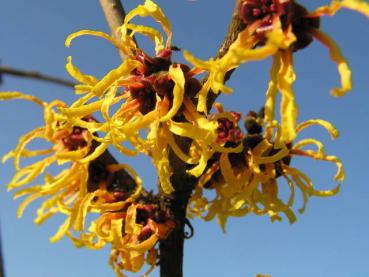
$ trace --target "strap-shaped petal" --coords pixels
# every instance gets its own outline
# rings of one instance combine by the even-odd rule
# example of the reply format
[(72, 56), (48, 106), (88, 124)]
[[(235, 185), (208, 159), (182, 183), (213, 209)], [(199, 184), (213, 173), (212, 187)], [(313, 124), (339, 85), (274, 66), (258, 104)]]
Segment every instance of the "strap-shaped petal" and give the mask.
[(75, 38), (86, 35), (94, 36), (106, 39), (107, 40), (120, 50), (127, 55), (131, 53), (130, 52), (124, 44), (116, 40), (109, 35), (103, 32), (98, 31), (86, 30), (81, 30), (79, 31), (71, 34), (66, 38), (65, 45), (65, 46), (69, 48), (71, 44), (71, 43)]
[(159, 120), (162, 122), (169, 120), (174, 116), (175, 116), (178, 111), (183, 103), (184, 93), (185, 80), (183, 72), (181, 68), (178, 64), (175, 64), (170, 66), (169, 71), (169, 76), (174, 83), (175, 84), (173, 90), (173, 103), (171, 108), (166, 115), (165, 115)]
[(43, 107), (44, 107), (48, 104), (47, 103), (32, 95), (25, 94), (20, 92), (0, 92), (0, 100), (6, 100), (21, 99), (30, 101), (35, 103)]
[(66, 69), (69, 74), (75, 79), (79, 82), (83, 84), (86, 84), (91, 86), (95, 85), (98, 81), (94, 76), (90, 75), (83, 74), (77, 67), (73, 65), (71, 56), (68, 56), (67, 60)]
[(137, 16), (144, 17), (149, 16), (156, 20), (162, 27), (167, 36), (167, 39), (166, 48), (170, 48), (172, 34), (169, 20), (166, 17), (160, 7), (150, 0), (146, 0), (144, 4), (138, 6), (127, 14), (125, 18), (124, 23), (121, 28), (122, 36), (124, 41), (124, 37), (127, 36), (127, 25), (133, 18)]
[(342, 54), (337, 44), (328, 35), (321, 31), (317, 30), (313, 30), (312, 33), (315, 38), (329, 49), (331, 60), (336, 63), (341, 80), (341, 87), (331, 89), (331, 94), (336, 97), (340, 97), (343, 96), (352, 89), (351, 71), (348, 64), (346, 60)]
[(315, 125), (319, 125), (326, 129), (330, 135), (332, 139), (335, 139), (339, 137), (339, 132), (334, 125), (327, 121), (320, 119), (312, 119), (301, 123), (296, 127), (296, 132), (299, 133), (304, 129), (310, 126)]
[(280, 91), (282, 95), (280, 111), (281, 113), (281, 138), (283, 142), (290, 142), (294, 140), (296, 136), (296, 124), (298, 111), (292, 87), (292, 85), (296, 78), (293, 67), (292, 50), (286, 50), (281, 53), (281, 67), (278, 73), (278, 86)]

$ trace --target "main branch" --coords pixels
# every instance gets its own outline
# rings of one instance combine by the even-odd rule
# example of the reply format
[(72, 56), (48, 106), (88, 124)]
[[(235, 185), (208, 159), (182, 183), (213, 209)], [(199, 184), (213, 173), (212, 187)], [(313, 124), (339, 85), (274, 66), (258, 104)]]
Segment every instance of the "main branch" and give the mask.
[[(187, 165), (172, 153), (170, 158), (173, 174), (171, 181), (176, 193), (169, 198), (171, 210), (175, 218), (177, 225), (175, 230), (170, 235), (167, 240), (160, 243), (160, 277), (183, 277), (183, 263), (184, 243), (185, 233), (184, 231), (186, 219), (186, 213), (188, 202), (196, 183), (196, 179), (189, 176), (186, 172)], [(228, 31), (222, 44), (218, 52), (217, 57), (219, 58), (226, 54), (230, 46), (236, 39), (239, 33), (244, 27), (244, 26), (239, 18), (239, 11), (242, 0), (237, 0), (234, 9)], [(184, 151), (190, 145), (186, 138), (177, 138), (177, 143), (183, 147), (181, 147)], [(208, 101), (208, 111), (216, 99), (216, 94), (210, 91)], [(233, 71), (229, 71), (226, 76), (226, 80), (229, 79)]]

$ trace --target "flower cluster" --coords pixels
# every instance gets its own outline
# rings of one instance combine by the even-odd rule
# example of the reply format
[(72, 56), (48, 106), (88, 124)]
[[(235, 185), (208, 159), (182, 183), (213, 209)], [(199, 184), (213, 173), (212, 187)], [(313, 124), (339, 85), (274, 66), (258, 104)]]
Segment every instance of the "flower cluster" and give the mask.
[[(326, 197), (336, 194), (344, 177), (343, 166), (337, 157), (325, 154), (323, 144), (319, 141), (311, 138), (285, 143), (281, 140), (281, 125), (268, 126), (263, 133), (264, 117), (264, 108), (258, 113), (250, 111), (246, 117), (245, 122), (246, 133), (242, 133), (236, 122), (240, 119), (238, 113), (233, 122), (223, 118), (219, 120), (228, 122), (228, 134), (236, 133), (237, 135), (227, 142), (231, 145), (243, 145), (243, 151), (238, 153), (215, 153), (209, 161), (203, 175), (199, 179), (198, 184), (190, 202), (189, 210), (190, 214), (198, 216), (207, 221), (216, 218), (224, 231), (228, 216), (243, 216), (249, 213), (254, 213), (258, 215), (269, 214), (272, 221), (281, 220), (280, 213), (285, 214), (291, 224), (295, 221), (296, 217), (292, 209), (296, 188), (301, 191), (303, 198), (303, 207), (299, 209), (300, 214), (304, 212), (309, 197), (314, 196)], [(338, 183), (334, 189), (323, 191), (315, 189), (312, 180), (305, 174), (290, 165), (292, 159), (297, 156), (311, 158), (315, 160), (328, 161), (336, 164), (338, 170), (334, 178)], [(329, 122), (322, 120), (310, 120), (299, 124), (296, 128), (297, 135), (306, 128), (313, 125), (319, 125), (327, 129), (332, 139), (338, 138), (338, 132)], [(290, 189), (290, 195), (286, 202), (279, 198), (278, 192), (280, 185), (280, 179), (284, 180)], [(215, 195), (210, 200), (203, 190), (215, 190)], [(220, 128), (219, 137), (224, 137), (224, 129)]]
[(296, 135), (295, 129), (298, 111), (292, 87), (295, 77), (293, 65), (293, 53), (308, 46), (313, 39), (317, 40), (328, 48), (331, 59), (337, 64), (342, 86), (331, 90), (332, 95), (337, 97), (345, 95), (351, 88), (351, 72), (347, 63), (335, 42), (326, 34), (319, 30), (320, 17), (324, 15), (333, 15), (342, 8), (346, 8), (358, 11), (369, 17), (369, 6), (365, 1), (355, 0), (332, 1), (331, 5), (320, 7), (310, 13), (301, 5), (292, 0), (258, 0), (248, 1), (241, 1), (239, 16), (245, 26), (227, 52), (223, 57), (206, 61), (201, 60), (186, 52), (184, 56), (191, 63), (198, 68), (209, 72), (209, 78), (199, 93), (198, 110), (207, 112), (206, 102), (207, 96), (210, 90), (217, 95), (221, 91), (229, 94), (233, 90), (223, 84), (226, 73), (244, 63), (255, 60), (260, 60), (272, 55), (273, 61), (269, 88), (266, 94), (265, 113), (267, 124), (273, 124), (276, 100), (278, 90), (281, 94), (281, 114), (282, 136), (285, 141), (293, 140)]
[[(81, 72), (68, 56), (66, 69), (78, 82), (74, 89), (79, 98), (70, 105), (58, 100), (47, 103), (32, 96), (16, 92), (0, 93), (0, 99), (27, 99), (43, 107), (45, 124), (22, 137), (15, 149), (5, 156), (4, 161), (13, 157), (16, 174), (8, 185), (8, 189), (19, 189), (14, 197), (28, 196), (19, 207), (18, 215), (21, 216), (25, 207), (34, 200), (41, 198), (45, 199), (38, 210), (35, 222), (39, 224), (58, 212), (67, 217), (51, 241), (56, 241), (66, 235), (79, 247), (99, 249), (109, 244), (112, 248), (110, 263), (117, 275), (122, 276), (124, 271), (139, 272), (146, 261), (150, 272), (160, 257), (156, 244), (167, 238), (178, 223), (159, 198), (171, 195), (176, 189), (171, 176), (176, 174), (170, 159), (170, 152), (185, 164), (187, 174), (196, 179), (196, 185), (188, 206), (188, 214), (209, 220), (216, 217), (224, 230), (228, 216), (243, 216), (249, 213), (260, 215), (268, 214), (272, 221), (281, 219), (283, 213), (292, 224), (296, 219), (293, 207), (296, 189), (301, 192), (303, 200), (302, 213), (310, 196), (330, 196), (336, 194), (344, 177), (342, 164), (337, 157), (326, 154), (322, 143), (312, 138), (298, 140), (297, 136), (307, 127), (319, 125), (325, 128), (333, 139), (338, 138), (338, 131), (327, 121), (316, 119), (297, 124), (298, 111), (293, 90), (294, 79), (293, 53), (306, 47), (315, 39), (327, 46), (341, 76), (341, 87), (331, 91), (336, 96), (341, 96), (351, 89), (351, 73), (346, 61), (331, 38), (319, 30), (320, 16), (333, 14), (343, 7), (369, 14), (369, 5), (359, 0), (333, 1), (331, 5), (321, 7), (310, 13), (304, 7), (292, 0), (241, 0), (238, 12), (244, 28), (223, 56), (204, 61), (184, 50), (184, 57), (193, 67), (173, 61), (173, 53), (180, 50), (172, 44), (172, 34), (169, 22), (160, 8), (152, 0), (145, 0), (144, 4), (138, 6), (127, 14), (119, 31), (122, 37), (118, 40), (102, 32), (85, 30), (71, 34), (66, 40), (67, 48), (78, 36), (89, 35), (104, 38), (113, 44), (124, 56), (123, 62), (100, 79)], [(258, 112), (249, 111), (244, 121), (245, 132), (239, 124), (242, 117), (240, 112), (226, 112), (220, 103), (213, 105), (217, 112), (212, 112), (208, 99), (209, 93), (229, 93), (233, 90), (225, 85), (226, 74), (246, 62), (265, 59), (272, 56), (271, 77), (266, 95), (265, 107)], [(155, 197), (145, 191), (140, 178), (130, 166), (117, 163), (106, 150), (113, 146), (124, 156), (148, 155), (157, 170), (161, 195)], [(334, 163), (339, 168), (334, 178), (338, 183), (332, 190), (317, 190), (308, 176), (291, 164), (296, 156)], [(137, 33), (153, 40), (156, 53), (152, 56), (137, 46), (134, 37)], [(160, 24), (162, 31), (132, 22), (137, 17), (150, 17)], [(42, 140), (49, 148), (32, 151), (26, 147), (35, 139)], [(278, 192), (283, 182), (290, 188), (290, 196), (284, 200)], [(281, 94), (279, 123), (275, 114), (278, 92)], [(209, 74), (203, 84), (195, 77), (202, 72)], [(21, 158), (32, 159), (26, 166), (21, 166)], [(178, 141), (184, 139), (189, 142), (186, 150)], [(212, 190), (215, 196), (211, 199), (205, 190)], [(98, 214), (95, 218), (87, 217), (90, 213)], [(43, 178), (42, 185), (33, 184)]]
[(112, 247), (110, 262), (112, 267), (118, 276), (123, 276), (121, 272), (125, 270), (133, 272), (139, 272), (146, 260), (151, 266), (146, 274), (152, 271), (157, 262), (158, 256), (158, 252), (154, 247), (157, 241), (166, 239), (166, 238), (175, 225), (167, 213), (161, 210), (157, 204), (143, 204), (126, 202), (121, 210), (113, 212), (107, 211), (91, 224), (87, 233), (81, 234), (80, 238), (76, 238), (69, 234), (74, 244), (78, 247), (86, 246), (90, 249), (100, 249), (109, 243)]

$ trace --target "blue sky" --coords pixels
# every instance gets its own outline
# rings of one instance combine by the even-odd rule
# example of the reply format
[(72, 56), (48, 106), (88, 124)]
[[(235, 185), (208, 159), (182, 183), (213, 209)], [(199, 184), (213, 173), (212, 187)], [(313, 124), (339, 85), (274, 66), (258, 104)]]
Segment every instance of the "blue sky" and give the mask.
[[(368, 183), (369, 175), (369, 123), (369, 95), (368, 60), (369, 31), (367, 18), (352, 11), (341, 11), (333, 18), (323, 18), (322, 29), (329, 33), (340, 45), (352, 68), (354, 85), (353, 91), (343, 98), (335, 99), (329, 95), (329, 90), (339, 83), (336, 67), (330, 62), (327, 50), (315, 42), (307, 49), (295, 55), (297, 79), (295, 86), (296, 96), (299, 106), (299, 122), (311, 118), (323, 118), (335, 124), (341, 132), (341, 137), (336, 141), (331, 141), (325, 131), (316, 127), (309, 133), (325, 141), (327, 152), (338, 155), (345, 164), (346, 179), (339, 194), (335, 197), (323, 199), (311, 198), (307, 210), (293, 226), (285, 220), (272, 224), (268, 218), (251, 215), (229, 220), (227, 234), (223, 234), (215, 222), (206, 223), (194, 220), (195, 237), (186, 241), (184, 267), (186, 277), (209, 276), (217, 277), (224, 276), (253, 276), (257, 273), (267, 273), (275, 277), (321, 277), (325, 276), (346, 277), (369, 277), (369, 187)], [(85, 71), (100, 77), (119, 63), (119, 58), (114, 47), (102, 40), (89, 37), (76, 40), (70, 49), (64, 48), (64, 40), (69, 33), (82, 29), (109, 31), (97, 1), (82, 0), (76, 1), (19, 0), (15, 1), (3, 1), (0, 11), (1, 41), (0, 46), (1, 64), (27, 69), (37, 70), (68, 79), (69, 77), (64, 68), (67, 55), (73, 55), (75, 64)], [(107, 263), (109, 250), (95, 251), (74, 248), (66, 238), (55, 244), (48, 243), (48, 239), (57, 229), (63, 218), (54, 218), (39, 228), (32, 223), (37, 204), (29, 206), (21, 220), (16, 218), (16, 211), (19, 201), (13, 201), (11, 194), (6, 192), (5, 186), (14, 172), (11, 162), (0, 166), (1, 185), (0, 192), (1, 228), (7, 277), (55, 277), (114, 276)], [(233, 7), (233, 1), (207, 0), (188, 1), (184, 0), (157, 0), (173, 24), (174, 44), (193, 53), (198, 57), (207, 58), (215, 54), (224, 36)], [(270, 60), (257, 63), (249, 63), (237, 70), (229, 84), (235, 91), (233, 95), (220, 97), (227, 108), (245, 113), (251, 109), (258, 109), (263, 103), (268, 80)], [(16, 101), (0, 103), (1, 140), (0, 157), (15, 146), (19, 136), (42, 124), (42, 113), (29, 103)], [(36, 95), (46, 100), (58, 98), (68, 102), (74, 99), (73, 92), (65, 88), (35, 81), (6, 77), (0, 91), (21, 91)], [(329, 188), (335, 186), (330, 177), (335, 173), (333, 167), (296, 160), (292, 164), (312, 176), (318, 188)], [(156, 183), (155, 173), (150, 162), (142, 157), (130, 161), (148, 185)], [(122, 1), (128, 9), (140, 1)], [(309, 8), (328, 1), (309, 1)], [(296, 203), (296, 211), (301, 201), (298, 195)], [(146, 47), (147, 40), (139, 42)], [(148, 164), (142, 171), (142, 162)], [(156, 270), (151, 276), (159, 276)], [(179, 53), (176, 60), (182, 60)]]

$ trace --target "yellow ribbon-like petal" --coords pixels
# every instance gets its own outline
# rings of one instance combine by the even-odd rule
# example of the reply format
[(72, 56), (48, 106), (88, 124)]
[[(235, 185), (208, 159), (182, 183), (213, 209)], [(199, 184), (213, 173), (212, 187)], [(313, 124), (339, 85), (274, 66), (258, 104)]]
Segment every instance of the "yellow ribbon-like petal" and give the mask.
[(94, 86), (98, 81), (94, 76), (90, 75), (83, 74), (79, 69), (72, 64), (72, 57), (70, 56), (68, 56), (67, 60), (66, 69), (69, 74), (75, 79), (79, 82), (83, 84), (88, 84), (86, 85)]
[(349, 91), (352, 89), (351, 71), (346, 60), (343, 56), (339, 48), (335, 42), (328, 35), (321, 31), (313, 30), (312, 33), (316, 39), (328, 48), (332, 61), (336, 63), (338, 67), (338, 71), (340, 75), (341, 79), (341, 88), (334, 88), (331, 90), (331, 94), (336, 97), (340, 97), (345, 95)]
[(175, 84), (173, 91), (173, 103), (171, 108), (166, 115), (165, 115), (159, 120), (162, 122), (168, 121), (170, 119), (177, 113), (183, 103), (184, 93), (185, 80), (183, 72), (181, 68), (178, 64), (174, 64), (176, 65), (171, 65), (169, 69), (169, 76), (173, 81)]
[(48, 104), (47, 103), (34, 96), (26, 94), (19, 92), (0, 92), (0, 100), (5, 100), (20, 99), (27, 100), (35, 103), (43, 107), (44, 107)]

